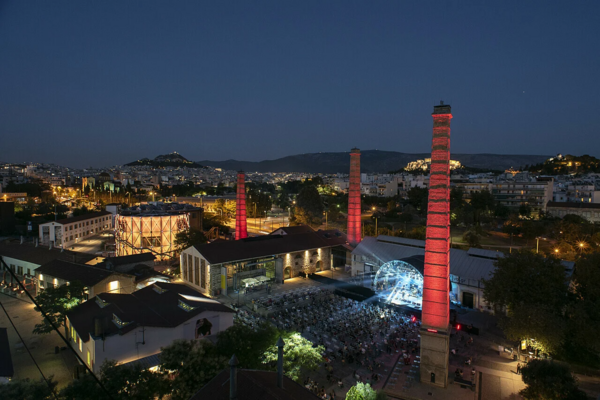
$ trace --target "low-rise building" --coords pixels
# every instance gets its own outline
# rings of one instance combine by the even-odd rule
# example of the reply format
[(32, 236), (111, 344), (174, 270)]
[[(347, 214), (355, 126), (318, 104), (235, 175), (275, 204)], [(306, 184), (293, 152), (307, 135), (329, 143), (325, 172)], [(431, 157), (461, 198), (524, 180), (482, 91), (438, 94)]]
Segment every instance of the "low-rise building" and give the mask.
[(75, 263), (63, 260), (54, 260), (39, 267), (35, 271), (38, 287), (38, 292), (50, 287), (57, 287), (77, 281), (81, 282), (86, 288), (86, 292), (89, 298), (101, 293), (130, 293), (136, 290), (136, 278), (134, 275), (126, 274), (90, 265)]
[(494, 198), (498, 203), (511, 208), (517, 208), (522, 205), (529, 205), (534, 212), (546, 211), (546, 204), (553, 199), (553, 179), (548, 179), (536, 181), (517, 181), (495, 182), (491, 185), (491, 192)]
[(569, 214), (577, 215), (593, 223), (600, 222), (600, 204), (596, 203), (574, 202), (549, 202), (547, 205), (547, 213), (554, 217), (562, 218)]
[[(485, 300), (483, 296), (483, 279), (489, 279), (495, 270), (495, 263), (498, 258), (504, 257), (504, 253), (495, 251), (472, 248), (468, 250), (450, 249), (450, 300), (466, 308), (478, 309), (482, 311), (492, 311), (491, 307)], [(425, 241), (381, 235), (377, 237), (365, 237), (352, 253), (352, 276), (377, 272), (384, 264), (395, 261), (408, 261), (422, 276), (424, 268)], [(574, 267), (574, 263), (563, 261), (567, 276), (571, 275)]]
[(113, 257), (109, 257), (104, 260), (105, 264), (108, 269), (114, 270), (120, 272), (129, 273), (135, 266), (142, 264), (147, 266), (153, 268), (156, 257), (151, 253), (141, 253), (139, 254), (135, 254), (123, 256)]
[(161, 348), (179, 339), (191, 340), (214, 335), (232, 326), (234, 311), (215, 300), (210, 299), (185, 284), (157, 283), (129, 294), (103, 293), (75, 307), (67, 314), (66, 327), (70, 338), (81, 357), (96, 374), (105, 360), (116, 360), (119, 365), (153, 356), (161, 352)]
[[(89, 254), (53, 248), (46, 246), (38, 246), (34, 243), (23, 240), (6, 240), (0, 242), (0, 256), (9, 267), (25, 285), (35, 293), (36, 287), (34, 277), (36, 269), (41, 266), (54, 260), (62, 260), (69, 261), (81, 264), (92, 264), (96, 263), (96, 256)], [(7, 282), (11, 282), (16, 285), (16, 282), (12, 282), (12, 275), (5, 274), (4, 278)]]
[(68, 248), (86, 238), (108, 229), (113, 229), (113, 224), (111, 212), (101, 211), (87, 214), (71, 218), (62, 219), (55, 221), (42, 224), (39, 225), (39, 239), (41, 244), (46, 245), (52, 245), (58, 247)]
[(328, 270), (333, 266), (345, 266), (347, 257), (350, 248), (347, 244), (346, 235), (336, 230), (316, 231), (307, 226), (297, 226), (277, 229), (269, 235), (233, 241), (216, 241), (212, 243), (192, 246), (181, 251), (180, 262), (182, 279), (203, 293), (210, 295), (220, 291), (224, 294), (245, 286), (243, 280), (253, 279), (265, 282), (281, 283), (285, 280), (299, 276), (301, 273)]

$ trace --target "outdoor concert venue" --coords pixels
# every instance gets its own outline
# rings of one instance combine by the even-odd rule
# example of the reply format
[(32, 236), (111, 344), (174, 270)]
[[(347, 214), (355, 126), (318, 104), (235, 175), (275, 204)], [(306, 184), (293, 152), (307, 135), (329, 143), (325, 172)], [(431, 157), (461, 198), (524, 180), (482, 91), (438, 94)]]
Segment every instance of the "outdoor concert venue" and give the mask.
[(397, 305), (409, 307), (420, 310), (422, 306), (424, 256), (414, 256), (399, 260), (393, 260), (385, 263), (378, 269), (373, 282), (375, 290), (381, 301)]

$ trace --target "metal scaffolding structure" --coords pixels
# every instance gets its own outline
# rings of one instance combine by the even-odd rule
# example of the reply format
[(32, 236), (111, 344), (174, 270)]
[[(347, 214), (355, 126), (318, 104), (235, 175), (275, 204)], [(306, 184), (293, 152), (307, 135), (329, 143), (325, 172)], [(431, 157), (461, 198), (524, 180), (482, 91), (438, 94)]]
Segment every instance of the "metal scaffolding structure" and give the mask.
[(189, 213), (169, 214), (164, 214), (155, 213), (151, 214), (127, 215), (117, 215), (115, 221), (116, 256), (121, 256), (151, 252), (155, 254), (158, 261), (162, 261), (172, 259), (176, 250), (175, 241), (177, 233), (189, 229)]

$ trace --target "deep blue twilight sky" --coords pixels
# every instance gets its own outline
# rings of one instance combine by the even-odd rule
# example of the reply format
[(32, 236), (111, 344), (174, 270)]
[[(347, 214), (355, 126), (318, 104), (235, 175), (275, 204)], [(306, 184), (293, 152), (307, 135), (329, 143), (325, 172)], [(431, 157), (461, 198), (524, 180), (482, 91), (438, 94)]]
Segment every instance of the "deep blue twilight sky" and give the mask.
[(346, 151), (353, 147), (411, 152), (430, 151), (432, 106), (443, 100), (453, 106), (452, 152), (463, 153), (553, 154), (560, 153), (600, 155), (600, 1), (373, 1), (94, 1), (0, 1), (0, 161), (14, 162), (27, 161), (52, 162), (74, 167), (115, 165), (176, 150), (191, 160), (260, 160), (307, 152)]

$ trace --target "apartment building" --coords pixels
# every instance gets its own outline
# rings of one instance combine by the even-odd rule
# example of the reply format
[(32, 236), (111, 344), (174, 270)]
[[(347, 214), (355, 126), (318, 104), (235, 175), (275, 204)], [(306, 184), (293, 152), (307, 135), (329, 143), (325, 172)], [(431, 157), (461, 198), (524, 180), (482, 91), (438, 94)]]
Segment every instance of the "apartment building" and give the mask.
[(67, 248), (88, 237), (114, 227), (112, 215), (110, 212), (103, 211), (87, 214), (71, 218), (68, 218), (42, 224), (39, 225), (39, 240), (41, 244)]

